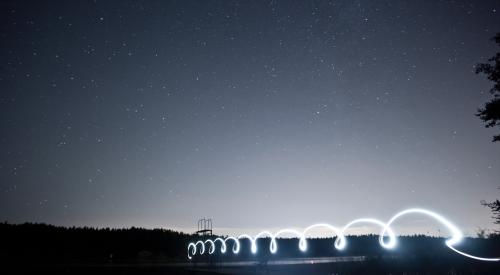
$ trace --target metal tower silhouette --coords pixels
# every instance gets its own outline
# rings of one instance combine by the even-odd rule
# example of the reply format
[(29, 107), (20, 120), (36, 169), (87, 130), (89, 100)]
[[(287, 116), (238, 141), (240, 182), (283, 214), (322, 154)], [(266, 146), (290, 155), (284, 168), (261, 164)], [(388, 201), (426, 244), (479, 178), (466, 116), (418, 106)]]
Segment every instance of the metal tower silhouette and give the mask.
[(213, 234), (212, 227), (212, 219), (202, 218), (203, 219), (199, 219), (197, 225), (197, 229), (196, 234), (200, 235), (201, 236), (210, 236)]

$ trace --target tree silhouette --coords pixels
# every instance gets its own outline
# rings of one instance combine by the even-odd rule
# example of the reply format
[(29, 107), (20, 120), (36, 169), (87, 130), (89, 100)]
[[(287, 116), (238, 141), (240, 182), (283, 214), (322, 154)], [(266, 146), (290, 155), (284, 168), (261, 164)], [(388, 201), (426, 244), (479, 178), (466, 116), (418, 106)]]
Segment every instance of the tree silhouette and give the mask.
[[(496, 200), (492, 202), (481, 201), (481, 203), (482, 205), (490, 208), (493, 214), (492, 218), (494, 219), (494, 223), (496, 224), (500, 224), (500, 200), (496, 199), (498, 200)], [(500, 233), (500, 231), (497, 231), (497, 233)]]
[[(496, 126), (500, 126), (500, 51), (496, 55), (488, 59), (488, 63), (483, 63), (477, 64), (476, 73), (482, 73), (486, 74), (489, 80), (494, 82), (494, 86), (490, 89), (490, 93), (495, 97), (492, 100), (486, 103), (483, 108), (479, 108), (476, 115), (485, 122), (487, 128)], [(493, 214), (494, 224), (500, 224), (500, 201), (498, 199), (492, 202), (481, 201), (482, 205), (490, 208)], [(494, 41), (500, 46), (500, 33), (498, 33), (491, 39)], [(495, 135), (493, 138), (493, 142), (500, 141), (500, 135)], [(496, 232), (500, 234), (500, 230)]]
[[(488, 63), (483, 63), (477, 64), (476, 73), (483, 73), (487, 75), (488, 79), (494, 82), (494, 86), (490, 89), (490, 93), (495, 97), (492, 100), (486, 103), (483, 108), (479, 108), (476, 114), (482, 120), (485, 122), (485, 127), (490, 128), (488, 127), (500, 126), (500, 51), (496, 55), (488, 59)], [(496, 42), (500, 47), (500, 33), (495, 34), (497, 35), (491, 39)], [(500, 135), (495, 135), (493, 138), (493, 142), (500, 141)]]

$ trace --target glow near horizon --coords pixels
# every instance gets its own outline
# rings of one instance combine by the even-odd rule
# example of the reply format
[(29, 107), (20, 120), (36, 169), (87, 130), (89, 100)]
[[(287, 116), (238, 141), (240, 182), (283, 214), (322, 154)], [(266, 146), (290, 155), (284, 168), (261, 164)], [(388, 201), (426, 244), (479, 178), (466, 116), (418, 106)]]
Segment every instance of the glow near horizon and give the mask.
[[(261, 231), (253, 237), (248, 234), (242, 234), (237, 237), (230, 236), (224, 239), (218, 237), (214, 240), (208, 239), (204, 241), (200, 240), (196, 242), (189, 243), (188, 248), (188, 259), (192, 259), (192, 255), (196, 255), (197, 250), (197, 246), (201, 246), (200, 254), (205, 254), (205, 244), (210, 244), (209, 254), (214, 254), (217, 242), (221, 242), (221, 253), (225, 253), (227, 249), (227, 242), (233, 242), (233, 253), (238, 254), (240, 250), (240, 239), (250, 239), (252, 255), (258, 253), (257, 239), (269, 237), (271, 239), (269, 250), (274, 255), (278, 250), (276, 238), (286, 234), (290, 234), (299, 238), (299, 249), (303, 252), (307, 251), (307, 233), (312, 230), (318, 228), (325, 228), (334, 233), (336, 237), (334, 243), (334, 247), (338, 250), (343, 250), (347, 245), (345, 231), (356, 224), (365, 223), (381, 226), (382, 230), (379, 236), (379, 244), (386, 249), (392, 249), (396, 247), (397, 243), (397, 238), (391, 226), (398, 218), (410, 214), (422, 214), (432, 218), (447, 228), (451, 235), (445, 242), (446, 246), (455, 252), (461, 255), (472, 259), (484, 261), (500, 261), (500, 258), (486, 258), (468, 254), (457, 249), (453, 246), (461, 242), (463, 238), (462, 232), (451, 222), (442, 216), (434, 212), (425, 209), (417, 208), (411, 208), (397, 213), (386, 223), (376, 219), (370, 218), (362, 218), (354, 220), (348, 223), (341, 229), (326, 223), (322, 223), (314, 224), (301, 231), (289, 228), (279, 230), (274, 234), (269, 231)], [(384, 241), (384, 237), (388, 237), (388, 241)]]

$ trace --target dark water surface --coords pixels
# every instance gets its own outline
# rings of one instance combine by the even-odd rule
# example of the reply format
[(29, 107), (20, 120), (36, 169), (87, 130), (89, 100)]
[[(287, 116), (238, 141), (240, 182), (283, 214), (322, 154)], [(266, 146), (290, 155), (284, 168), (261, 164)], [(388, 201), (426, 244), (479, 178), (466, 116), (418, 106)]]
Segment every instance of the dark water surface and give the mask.
[(252, 261), (236, 261), (212, 263), (195, 263), (191, 262), (179, 263), (124, 263), (102, 264), (86, 264), (42, 265), (32, 266), (28, 264), (20, 266), (10, 266), (5, 274), (135, 274), (255, 274), (387, 274), (500, 274), (500, 262), (484, 262), (464, 260), (463, 262), (450, 262), (440, 259), (422, 259), (416, 258), (412, 259), (382, 258), (375, 259), (362, 256), (356, 257), (334, 257), (300, 258), (274, 260), (266, 262)]

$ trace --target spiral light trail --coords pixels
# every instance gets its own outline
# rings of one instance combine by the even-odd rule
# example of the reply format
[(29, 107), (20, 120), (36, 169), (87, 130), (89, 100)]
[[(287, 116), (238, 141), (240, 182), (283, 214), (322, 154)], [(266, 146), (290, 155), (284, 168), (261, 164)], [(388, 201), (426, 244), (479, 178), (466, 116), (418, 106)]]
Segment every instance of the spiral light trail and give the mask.
[(273, 234), (271, 231), (262, 231), (253, 237), (247, 234), (242, 234), (237, 237), (217, 238), (214, 240), (208, 239), (204, 241), (200, 240), (196, 242), (189, 243), (188, 248), (188, 259), (192, 259), (192, 256), (197, 254), (199, 246), (199, 255), (205, 254), (205, 244), (209, 245), (208, 253), (213, 254), (216, 249), (217, 243), (220, 243), (220, 253), (226, 253), (228, 244), (232, 244), (232, 252), (237, 255), (240, 250), (240, 239), (248, 239), (251, 244), (251, 251), (254, 255), (258, 252), (257, 241), (260, 238), (270, 238), (270, 245), (269, 250), (274, 255), (278, 250), (276, 238), (286, 234), (297, 236), (299, 240), (298, 248), (304, 252), (307, 250), (307, 233), (313, 229), (320, 228), (326, 229), (334, 233), (336, 237), (334, 246), (337, 250), (341, 250), (345, 248), (347, 244), (345, 233), (352, 226), (360, 223), (377, 225), (382, 228), (379, 238), (379, 242), (382, 247), (386, 249), (392, 249), (396, 247), (397, 243), (397, 238), (390, 226), (401, 217), (410, 214), (422, 214), (436, 220), (447, 228), (451, 234), (451, 237), (445, 241), (446, 246), (457, 253), (476, 260), (487, 261), (500, 261), (500, 258), (488, 258), (480, 257), (468, 254), (453, 247), (462, 241), (463, 235), (461, 231), (452, 223), (442, 216), (434, 212), (428, 210), (417, 208), (412, 208), (400, 212), (396, 214), (386, 223), (376, 219), (370, 218), (364, 218), (353, 220), (340, 229), (329, 224), (322, 223), (314, 224), (308, 227), (301, 232), (294, 229), (282, 229)]

